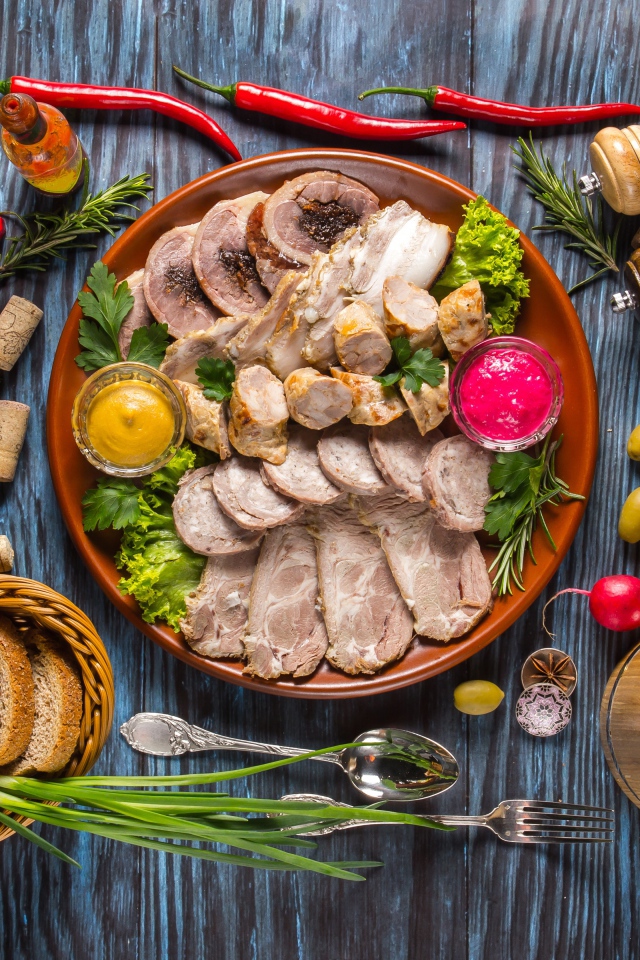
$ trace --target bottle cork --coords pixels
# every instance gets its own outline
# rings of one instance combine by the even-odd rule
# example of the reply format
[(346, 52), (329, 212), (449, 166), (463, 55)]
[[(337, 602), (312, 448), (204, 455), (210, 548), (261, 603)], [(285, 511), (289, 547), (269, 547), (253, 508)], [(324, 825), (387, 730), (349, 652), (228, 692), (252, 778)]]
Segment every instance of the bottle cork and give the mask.
[(4, 535), (0, 535), (0, 573), (10, 573), (13, 567), (14, 557), (14, 551), (8, 538)]
[(10, 371), (26, 347), (43, 314), (41, 309), (29, 301), (14, 295), (10, 299), (0, 314), (0, 370)]
[(17, 402), (4, 400), (0, 402), (0, 482), (10, 482), (14, 478), (19, 456), (24, 442), (30, 410), (28, 405)]

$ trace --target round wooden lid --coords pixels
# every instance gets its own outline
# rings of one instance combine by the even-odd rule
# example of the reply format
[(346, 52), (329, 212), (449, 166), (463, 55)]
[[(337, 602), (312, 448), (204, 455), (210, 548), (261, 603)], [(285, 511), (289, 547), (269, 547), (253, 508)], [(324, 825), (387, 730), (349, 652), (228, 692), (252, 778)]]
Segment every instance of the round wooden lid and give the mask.
[(608, 764), (617, 782), (626, 795), (636, 806), (640, 807), (640, 643), (617, 665), (609, 680), (602, 699), (600, 714), (600, 731), (602, 744)]

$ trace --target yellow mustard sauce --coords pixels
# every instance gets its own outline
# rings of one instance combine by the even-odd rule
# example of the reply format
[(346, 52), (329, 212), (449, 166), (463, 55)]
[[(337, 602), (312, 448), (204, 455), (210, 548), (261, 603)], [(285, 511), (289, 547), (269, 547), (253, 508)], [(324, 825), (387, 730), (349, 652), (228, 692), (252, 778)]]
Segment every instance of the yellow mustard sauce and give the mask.
[(123, 467), (140, 467), (153, 462), (166, 451), (174, 434), (174, 413), (169, 399), (155, 386), (144, 381), (125, 380), (105, 386), (91, 401), (87, 412), (86, 427), (88, 437), (97, 454), (104, 459)]

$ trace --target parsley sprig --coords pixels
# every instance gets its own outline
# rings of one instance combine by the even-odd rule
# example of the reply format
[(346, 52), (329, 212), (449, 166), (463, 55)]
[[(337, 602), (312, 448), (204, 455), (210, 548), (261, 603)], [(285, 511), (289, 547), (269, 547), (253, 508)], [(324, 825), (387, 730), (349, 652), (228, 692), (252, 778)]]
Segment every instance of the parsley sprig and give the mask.
[[(77, 298), (83, 314), (79, 327), (79, 342), (83, 351), (75, 358), (77, 365), (87, 371), (95, 371), (105, 366), (123, 360), (118, 340), (118, 335), (124, 321), (134, 304), (134, 299), (125, 280), (118, 284), (114, 274), (110, 274), (107, 267), (101, 260), (94, 264), (87, 280), (87, 285), (91, 292), (81, 292)], [(168, 343), (168, 328), (166, 324), (153, 323), (148, 327), (142, 327), (134, 330), (127, 359), (132, 362), (141, 362), (158, 368), (164, 357)]]
[(525, 557), (528, 552), (532, 562), (536, 563), (532, 547), (532, 538), (539, 522), (554, 551), (556, 546), (545, 519), (543, 509), (546, 504), (558, 505), (567, 500), (584, 500), (583, 496), (570, 491), (568, 485), (555, 474), (555, 457), (563, 437), (552, 442), (549, 434), (539, 456), (535, 458), (523, 452), (498, 453), (489, 475), (489, 486), (496, 491), (485, 508), (486, 517), (484, 527), (489, 534), (496, 534), (501, 542), (497, 555), (489, 568), (489, 572), (496, 571), (492, 584), (500, 596), (512, 593), (512, 583), (521, 590), (525, 589), (522, 580)]
[(445, 366), (440, 360), (434, 357), (432, 351), (427, 348), (419, 348), (412, 356), (409, 340), (403, 337), (397, 337), (390, 341), (394, 356), (399, 369), (383, 375), (372, 377), (384, 386), (392, 386), (404, 377), (404, 387), (414, 393), (418, 393), (425, 382), (434, 387), (438, 387), (445, 375)]
[(132, 481), (113, 477), (103, 477), (98, 480), (97, 487), (87, 490), (82, 500), (83, 512), (83, 525), (85, 531), (102, 530), (112, 527), (117, 530), (122, 529), (138, 520), (140, 516), (139, 496), (140, 490)]
[(224, 360), (217, 358), (206, 357), (201, 359), (195, 371), (203, 390), (204, 396), (208, 399), (221, 402), (231, 397), (235, 376), (235, 366), (230, 360)]

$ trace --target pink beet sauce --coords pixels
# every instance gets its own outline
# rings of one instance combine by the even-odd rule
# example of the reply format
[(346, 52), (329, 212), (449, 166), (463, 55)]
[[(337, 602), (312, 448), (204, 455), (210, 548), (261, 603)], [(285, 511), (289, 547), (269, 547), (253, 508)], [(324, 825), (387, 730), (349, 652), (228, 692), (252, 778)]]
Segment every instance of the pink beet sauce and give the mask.
[(516, 349), (504, 348), (491, 351), (479, 356), (471, 363), (460, 385), (460, 405), (470, 426), (480, 434), (497, 441), (515, 441), (535, 433), (548, 417), (554, 398), (553, 387), (550, 377), (540, 362), (530, 355)]

